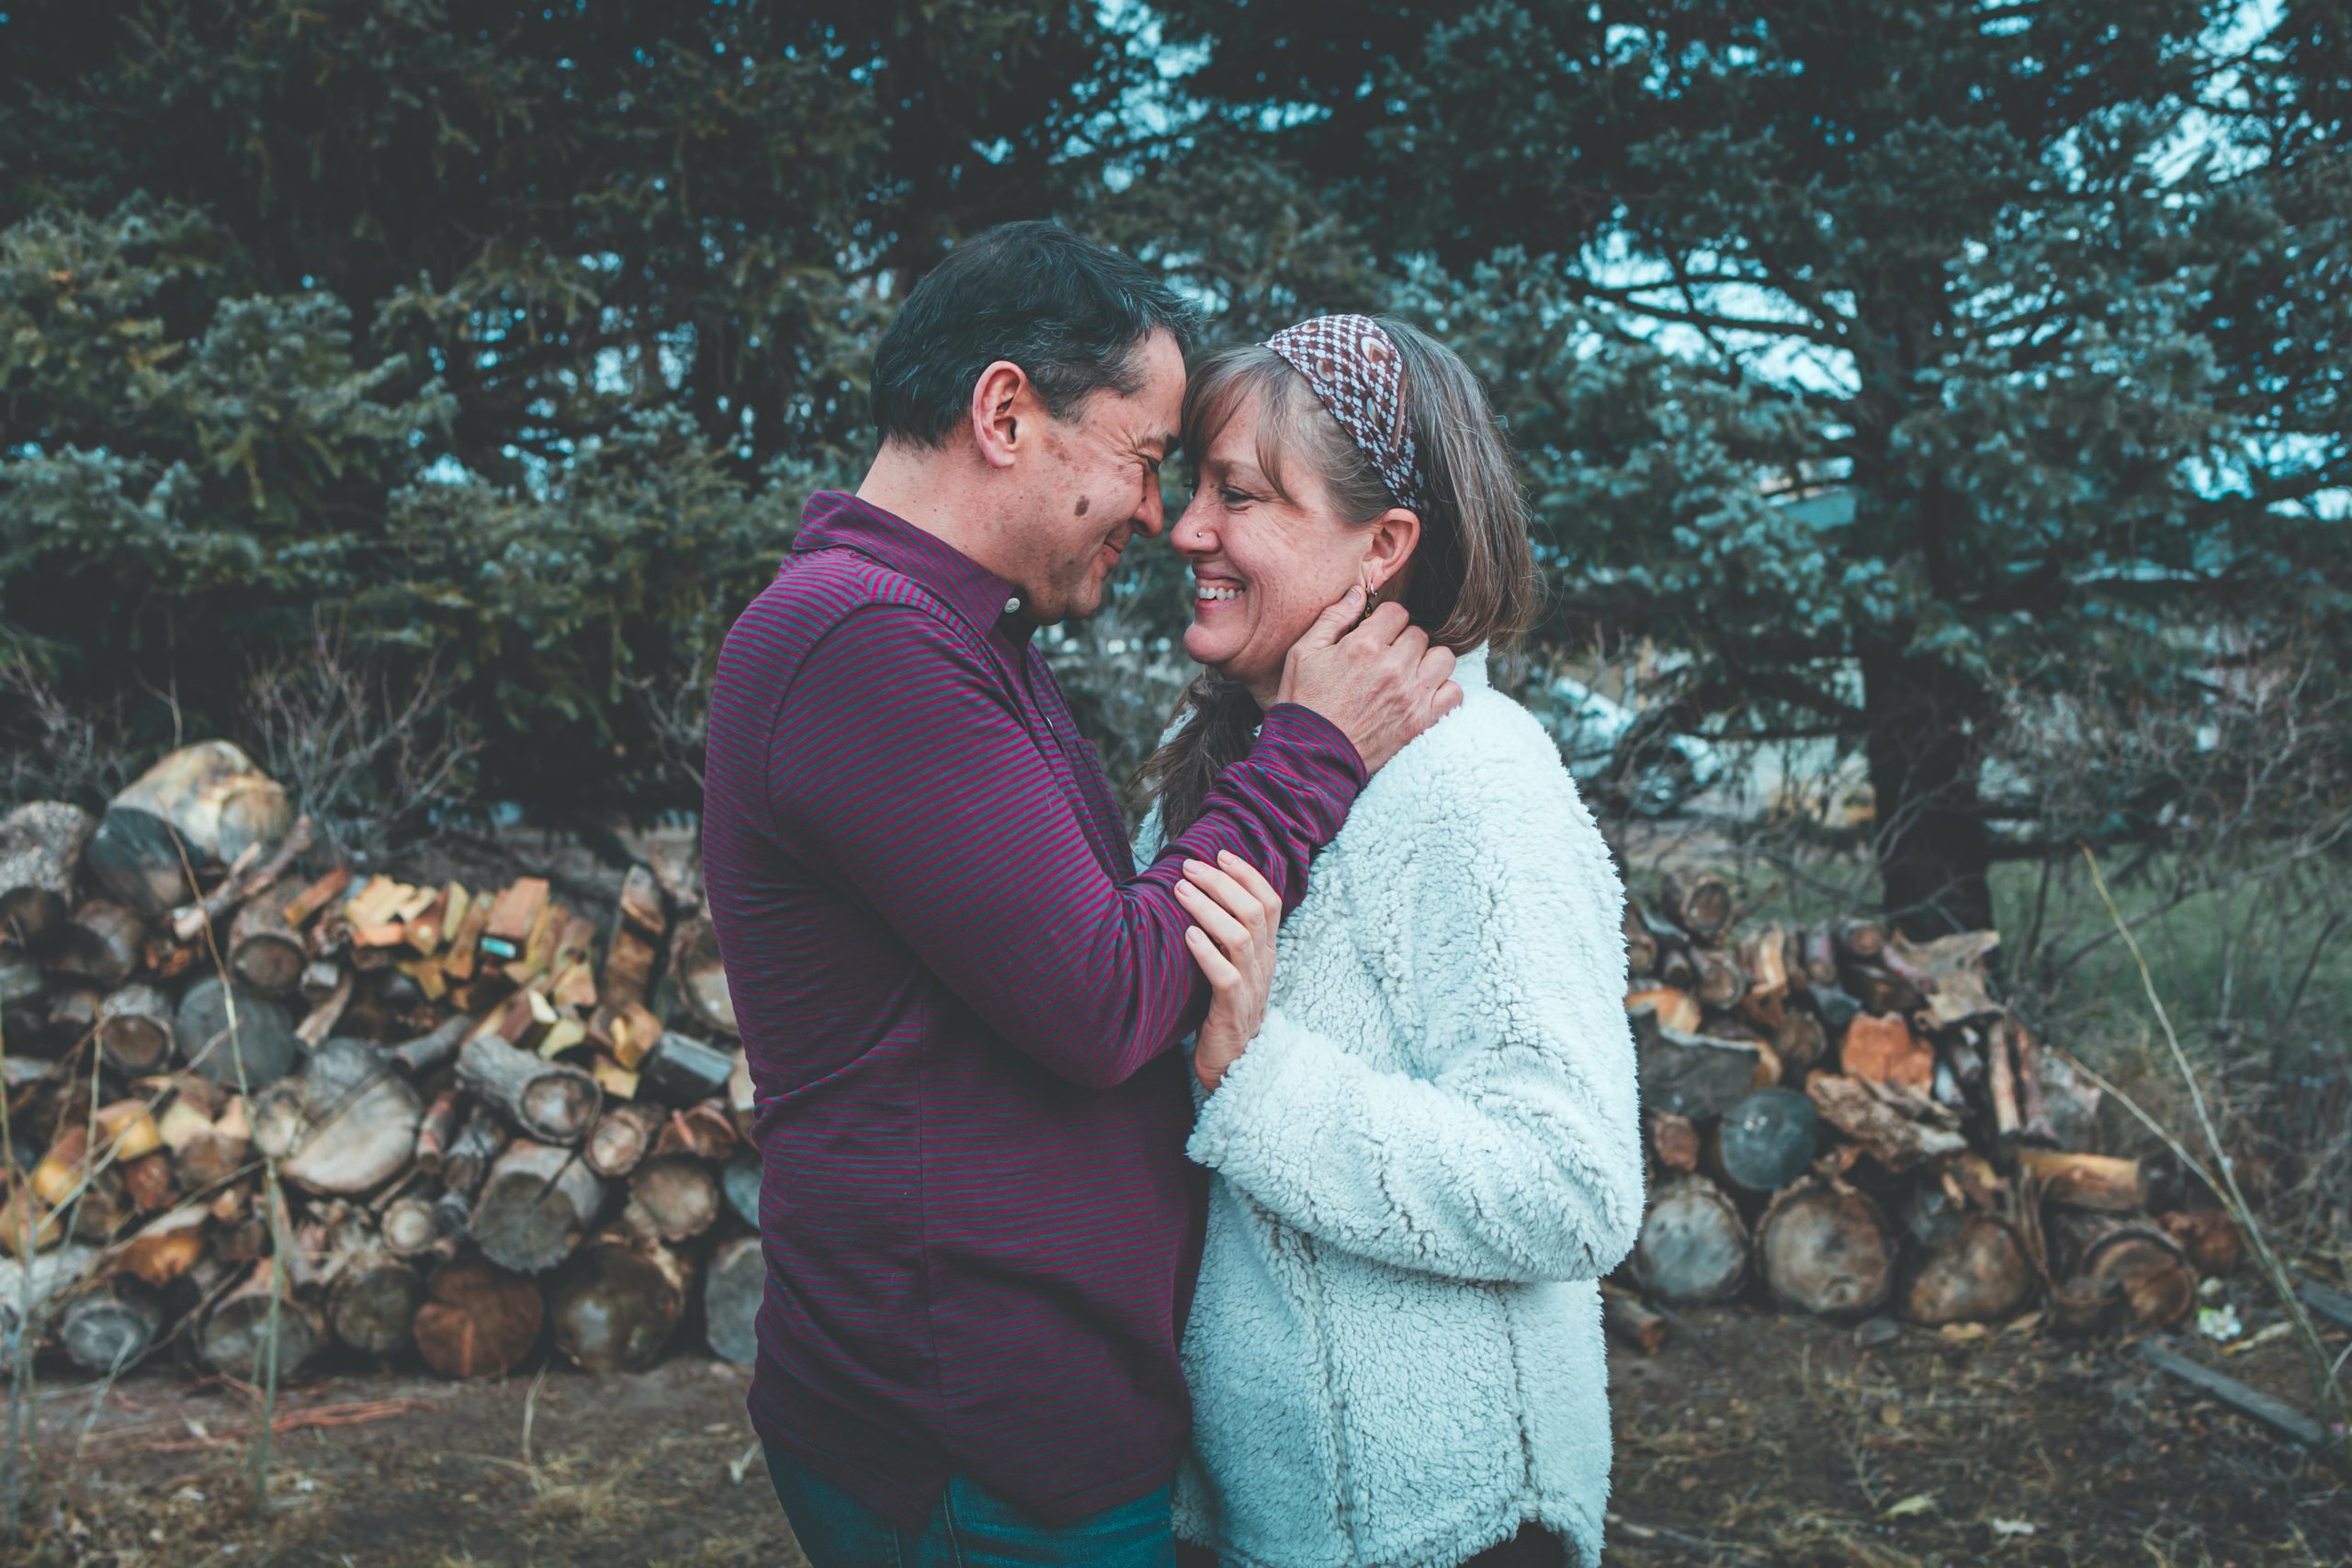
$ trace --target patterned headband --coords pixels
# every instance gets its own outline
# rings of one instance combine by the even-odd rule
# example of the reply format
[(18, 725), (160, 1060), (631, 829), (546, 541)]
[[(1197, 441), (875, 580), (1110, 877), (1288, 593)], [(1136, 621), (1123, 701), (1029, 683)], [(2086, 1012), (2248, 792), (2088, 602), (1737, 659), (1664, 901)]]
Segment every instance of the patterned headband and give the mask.
[(1375, 321), (1357, 313), (1317, 317), (1283, 329), (1263, 343), (1306, 378), (1318, 399), (1363, 452), (1393, 494), (1407, 506), (1422, 510), (1424, 499), (1416, 448), (1405, 415), (1403, 362), (1395, 342)]

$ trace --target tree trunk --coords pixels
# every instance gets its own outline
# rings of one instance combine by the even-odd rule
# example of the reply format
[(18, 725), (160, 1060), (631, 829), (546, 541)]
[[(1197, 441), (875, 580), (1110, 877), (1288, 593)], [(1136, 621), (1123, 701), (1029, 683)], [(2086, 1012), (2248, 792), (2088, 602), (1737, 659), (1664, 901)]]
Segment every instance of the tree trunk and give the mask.
[(468, 1253), (446, 1263), (433, 1272), (425, 1302), (413, 1318), (413, 1332), (420, 1356), (437, 1373), (451, 1378), (502, 1377), (517, 1366), (536, 1346), (545, 1316), (545, 1303), (534, 1280), (499, 1268), (481, 1258)]
[(94, 819), (79, 807), (63, 802), (40, 801), (21, 805), (0, 820), (0, 942), (28, 948), (39, 947), (66, 919), (72, 899), (74, 877), (95, 826)]
[(1815, 1314), (1861, 1314), (1875, 1311), (1887, 1301), (1894, 1286), (1894, 1252), (1889, 1226), (1874, 1201), (1845, 1183), (1814, 1179), (1781, 1191), (1770, 1205), (1758, 1227), (1756, 1242), (1760, 1271), (1773, 1294), (1783, 1302)]
[(587, 1243), (558, 1272), (548, 1291), (548, 1308), (558, 1348), (575, 1364), (591, 1372), (634, 1371), (651, 1366), (674, 1332), (686, 1304), (690, 1271), (666, 1247), (643, 1239), (607, 1235)]
[(1865, 746), (1874, 800), (1877, 850), (1886, 913), (1903, 933), (1917, 941), (1994, 925), (1989, 880), (1992, 844), (1979, 798), (1980, 736), (1991, 711), (1986, 696), (1964, 676), (1904, 651), (1893, 640), (1871, 638), (1860, 650), (1864, 690)]
[(519, 1140), (510, 1145), (492, 1168), (472, 1206), (469, 1234), (485, 1256), (503, 1267), (532, 1274), (552, 1267), (571, 1254), (603, 1207), (605, 1186), (572, 1149)]
[(1731, 1201), (1705, 1179), (1692, 1176), (1663, 1183), (1652, 1199), (1632, 1257), (1632, 1271), (1646, 1293), (1669, 1302), (1702, 1302), (1724, 1299), (1737, 1292), (1747, 1273), (1749, 1238), (1747, 1229)]
[(458, 1055), (458, 1081), (477, 1097), (497, 1107), (524, 1136), (544, 1144), (575, 1144), (584, 1135), (601, 1108), (602, 1091), (591, 1075), (567, 1065), (548, 1061), (511, 1045), (495, 1034), (481, 1034), (468, 1041)]
[(765, 1270), (758, 1235), (749, 1235), (724, 1244), (714, 1254), (707, 1269), (703, 1292), (707, 1340), (712, 1351), (725, 1360), (744, 1368), (753, 1365), (757, 1352), (756, 1319), (764, 1291)]

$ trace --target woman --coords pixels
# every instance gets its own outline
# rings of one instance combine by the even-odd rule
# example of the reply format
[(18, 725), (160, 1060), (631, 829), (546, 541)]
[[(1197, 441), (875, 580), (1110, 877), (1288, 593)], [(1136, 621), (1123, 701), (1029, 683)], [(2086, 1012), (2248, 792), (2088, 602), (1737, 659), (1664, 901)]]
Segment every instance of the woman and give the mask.
[(1486, 654), (1521, 631), (1533, 597), (1524, 513), (1504, 441), (1475, 380), (1453, 354), (1400, 322), (1323, 317), (1209, 359), (1188, 385), (1183, 439), (1198, 468), (1193, 500), (1170, 536), (1197, 581), (1186, 650), (1207, 669), (1146, 774), (1156, 800), (1144, 848), (1191, 821), (1216, 773), (1242, 755), (1293, 646), (1321, 610), (1357, 589), (1455, 652), (1464, 701), (1374, 777), (1314, 867), (1305, 902), (1267, 939), (1271, 891), (1246, 866), (1193, 867), (1182, 895), (1200, 930), (1188, 938), (1216, 995), (1193, 1054), (1202, 1102), (1188, 1152), (1215, 1176), (1205, 1256), (1183, 1348), (1196, 1429), (1176, 1502), (1178, 1534), (1248, 1568), (1598, 1562), (1611, 1452), (1598, 1281), (1630, 1248), (1643, 1212), (1634, 1059), (1623, 1002), (1622, 887), (1603, 842), (1542, 727), (1487, 682)]

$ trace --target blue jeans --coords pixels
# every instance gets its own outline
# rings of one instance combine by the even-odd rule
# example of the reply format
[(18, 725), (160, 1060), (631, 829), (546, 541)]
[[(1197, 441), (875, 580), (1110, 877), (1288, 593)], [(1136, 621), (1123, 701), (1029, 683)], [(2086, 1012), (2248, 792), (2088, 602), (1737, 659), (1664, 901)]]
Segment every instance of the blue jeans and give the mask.
[(808, 1468), (768, 1445), (764, 1450), (772, 1483), (802, 1550), (815, 1568), (1174, 1568), (1170, 1491), (1168, 1486), (1069, 1526), (1053, 1528), (961, 1475), (954, 1477), (921, 1530), (900, 1529)]

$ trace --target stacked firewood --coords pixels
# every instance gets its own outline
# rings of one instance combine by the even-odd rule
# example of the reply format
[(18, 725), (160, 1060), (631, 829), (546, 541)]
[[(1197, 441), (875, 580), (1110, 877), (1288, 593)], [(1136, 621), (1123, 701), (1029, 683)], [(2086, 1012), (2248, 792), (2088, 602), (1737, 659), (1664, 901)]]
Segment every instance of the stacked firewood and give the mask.
[(1609, 1318), (1623, 1337), (1654, 1348), (1665, 1323), (1643, 1303), (1727, 1300), (1748, 1291), (1814, 1314), (1861, 1317), (1889, 1312), (1921, 1326), (2005, 1322), (2041, 1310), (2052, 1326), (2075, 1330), (2171, 1325), (2192, 1309), (2200, 1275), (2233, 1268), (2239, 1238), (2218, 1210), (2150, 1215), (2144, 1178), (2135, 1159), (2083, 1151), (2098, 1093), (2041, 1044), (2000, 999), (1986, 964), (1999, 939), (1988, 930), (1914, 943), (1866, 919), (1734, 931), (1734, 896), (1720, 877), (1668, 881), (1652, 899), (1629, 899), (1624, 928), (1651, 1180), (1649, 1208), (1634, 1256), (1608, 1294)]
[(283, 1376), (337, 1347), (375, 1355), (409, 1351), (453, 1377), (504, 1373), (542, 1342), (593, 1371), (643, 1366), (686, 1332), (746, 1362), (762, 1282), (756, 1228), (760, 1168), (748, 1142), (751, 1091), (695, 867), (689, 858), (633, 866), (607, 919), (565, 906), (540, 877), (489, 888), (406, 882), (333, 863), (281, 790), (232, 746), (211, 742), (171, 753), (94, 818), (72, 805), (33, 802), (0, 818), (0, 1008), (10, 1161), (0, 1168), (0, 1360), (49, 1345), (98, 1373), (128, 1368), (169, 1343), (220, 1372), (252, 1378), (271, 1341)]

